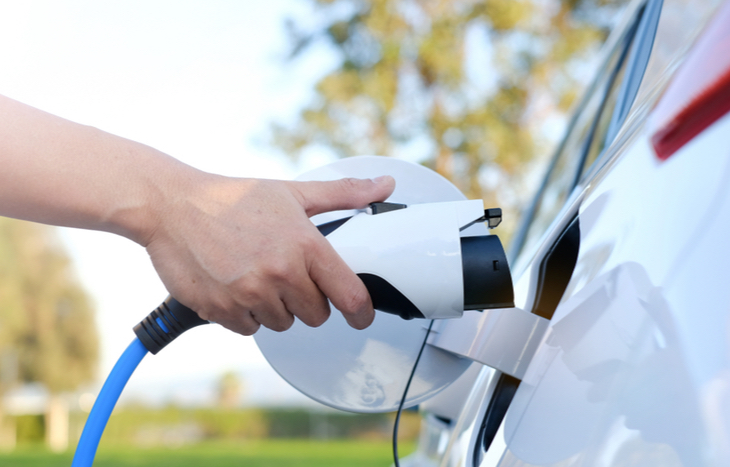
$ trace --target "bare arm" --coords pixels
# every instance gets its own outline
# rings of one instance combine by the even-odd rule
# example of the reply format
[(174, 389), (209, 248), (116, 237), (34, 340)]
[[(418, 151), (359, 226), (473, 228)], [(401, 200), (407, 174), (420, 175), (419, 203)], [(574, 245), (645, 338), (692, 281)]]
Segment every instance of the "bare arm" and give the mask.
[(387, 198), (395, 185), (389, 176), (376, 181), (348, 179), (331, 182), (293, 182), (230, 178), (204, 173), (150, 147), (68, 121), (0, 96), (0, 215), (56, 225), (101, 230), (123, 235), (146, 247), (154, 265), (170, 294), (202, 316), (243, 334), (253, 334), (261, 324), (277, 331), (289, 328), (295, 316), (310, 326), (320, 325), (328, 316), (327, 296), (354, 328), (365, 328), (373, 319), (372, 304), (362, 282), (356, 277), (307, 218), (328, 210), (356, 208)]

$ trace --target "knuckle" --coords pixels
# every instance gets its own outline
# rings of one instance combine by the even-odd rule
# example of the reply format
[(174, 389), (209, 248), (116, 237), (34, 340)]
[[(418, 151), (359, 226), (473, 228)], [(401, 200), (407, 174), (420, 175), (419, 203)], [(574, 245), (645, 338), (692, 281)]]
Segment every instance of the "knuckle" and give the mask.
[(267, 284), (265, 279), (257, 274), (252, 274), (244, 279), (238, 280), (235, 285), (235, 295), (239, 306), (243, 308), (249, 307), (260, 301), (262, 293)]
[(259, 330), (261, 325), (258, 323), (253, 322), (251, 323), (247, 323), (240, 328), (239, 333), (245, 336), (249, 336), (253, 335)]
[(319, 309), (314, 313), (307, 317), (305, 324), (308, 326), (315, 328), (322, 326), (328, 319), (330, 315), (329, 307)]
[(209, 297), (208, 302), (195, 309), (196, 314), (202, 319), (215, 322), (225, 319), (235, 307), (233, 304), (219, 296)]
[(297, 238), (298, 246), (305, 249), (314, 248), (318, 248), (322, 241), (324, 237), (320, 234), (315, 229), (311, 229), (301, 235)]
[(314, 320), (310, 326), (314, 328), (320, 327), (321, 326), (327, 321), (329, 317), (329, 313), (326, 314), (318, 315), (317, 319)]
[(346, 177), (348, 178), (343, 178), (339, 180), (340, 184), (343, 189), (358, 189), (361, 183), (361, 180), (351, 177)]
[[(278, 282), (283, 281), (287, 281), (291, 278), (293, 269), (291, 261), (285, 257), (273, 258), (266, 267), (266, 274), (270, 279)], [(263, 279), (259, 285), (266, 285)]]
[(294, 317), (290, 314), (285, 315), (287, 316), (282, 316), (271, 324), (271, 330), (278, 332), (282, 332), (286, 331), (291, 328), (294, 323)]
[(307, 235), (300, 237), (299, 244), (305, 257), (312, 257), (317, 258), (325, 253), (323, 249), (324, 245), (329, 245), (323, 236), (317, 233), (317, 236), (313, 235)]
[(282, 331), (285, 331), (290, 329), (293, 325), (295, 321), (294, 317), (292, 315), (288, 315), (288, 317), (282, 326)]

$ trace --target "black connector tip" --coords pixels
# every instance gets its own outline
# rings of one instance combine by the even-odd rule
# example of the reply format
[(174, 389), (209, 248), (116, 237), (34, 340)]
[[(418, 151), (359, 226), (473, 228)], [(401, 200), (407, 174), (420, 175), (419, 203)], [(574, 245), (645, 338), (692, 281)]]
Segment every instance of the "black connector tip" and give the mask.
[(485, 236), (461, 237), (461, 247), (464, 290), (464, 310), (477, 310), (514, 307), (514, 296), (513, 285), (509, 266), (501, 243), (497, 235), (483, 235)]

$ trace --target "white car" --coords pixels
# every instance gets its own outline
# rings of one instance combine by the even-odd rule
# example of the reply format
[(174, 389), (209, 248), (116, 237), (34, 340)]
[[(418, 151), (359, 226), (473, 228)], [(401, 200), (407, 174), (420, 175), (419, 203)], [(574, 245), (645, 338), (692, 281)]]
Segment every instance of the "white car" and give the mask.
[[(431, 308), (450, 312), (420, 315), (457, 319), (407, 320), (381, 312), (366, 331), (353, 330), (338, 312), (318, 329), (297, 322), (284, 334), (262, 329), (254, 336), (265, 357), (288, 382), (314, 399), (332, 407), (359, 412), (385, 412), (418, 404), (424, 420), (417, 451), (399, 463), (413, 467), (730, 466), (730, 79), (730, 0), (634, 0), (605, 45), (601, 68), (580, 105), (514, 240), (510, 259), (514, 291), (513, 302), (502, 250), (479, 271), (500, 278), (498, 292), (469, 303), (487, 310), (465, 312), (467, 295), (464, 244), (473, 244), (475, 235), (494, 246), (482, 221), (496, 219), (477, 201), (469, 201), (448, 181), (421, 166), (382, 157), (347, 158), (303, 175), (300, 180), (322, 180), (350, 176), (370, 177), (396, 172), (397, 187), (383, 211), (324, 213), (312, 219), (318, 225), (328, 224), (329, 240), (360, 262), (358, 273), (376, 276), (398, 309), (407, 305), (421, 312)], [(132, 371), (148, 351), (155, 353), (185, 330), (206, 322), (171, 297), (134, 329), (139, 337), (125, 352), (98, 397), (77, 450), (75, 465), (91, 465), (107, 418)], [(496, 282), (485, 277), (482, 293)], [(366, 226), (382, 226), (375, 237)]]
[(517, 377), (475, 363), (455, 384), (419, 406), (424, 418), (417, 452), (400, 461), (403, 466), (688, 466), (730, 466), (730, 114), (730, 1), (670, 0), (634, 0), (604, 48), (603, 64), (574, 116), (513, 244), (511, 259), (516, 306), (545, 320), (546, 325), (524, 342), (526, 370)]

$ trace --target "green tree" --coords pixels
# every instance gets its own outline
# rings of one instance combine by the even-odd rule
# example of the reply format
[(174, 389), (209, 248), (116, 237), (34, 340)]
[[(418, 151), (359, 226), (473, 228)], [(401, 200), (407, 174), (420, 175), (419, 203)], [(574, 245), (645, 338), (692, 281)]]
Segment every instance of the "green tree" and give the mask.
[(296, 19), (290, 23), (294, 58), (306, 52), (310, 43), (324, 40), (341, 57), (340, 64), (316, 84), (316, 97), (299, 115), (294, 124), (274, 124), (274, 141), (280, 148), (295, 156), (312, 144), (328, 148), (340, 156), (363, 154), (395, 155), (408, 154), (451, 180), (471, 198), (483, 198), (487, 204), (498, 203), (509, 209), (523, 200), (521, 178), (527, 166), (551, 138), (544, 134), (546, 117), (567, 112), (582, 87), (581, 69), (602, 42), (624, 0), (313, 0), (319, 21)]
[[(81, 384), (92, 380), (98, 359), (98, 337), (90, 301), (73, 274), (69, 260), (50, 227), (36, 224), (0, 217), (0, 395), (19, 382), (41, 382), (51, 393), (47, 426), (60, 426), (61, 439), (50, 444), (63, 450), (67, 439), (65, 433), (66, 416), (61, 400), (56, 397), (59, 393), (76, 389)], [(60, 416), (61, 423), (56, 422)]]

